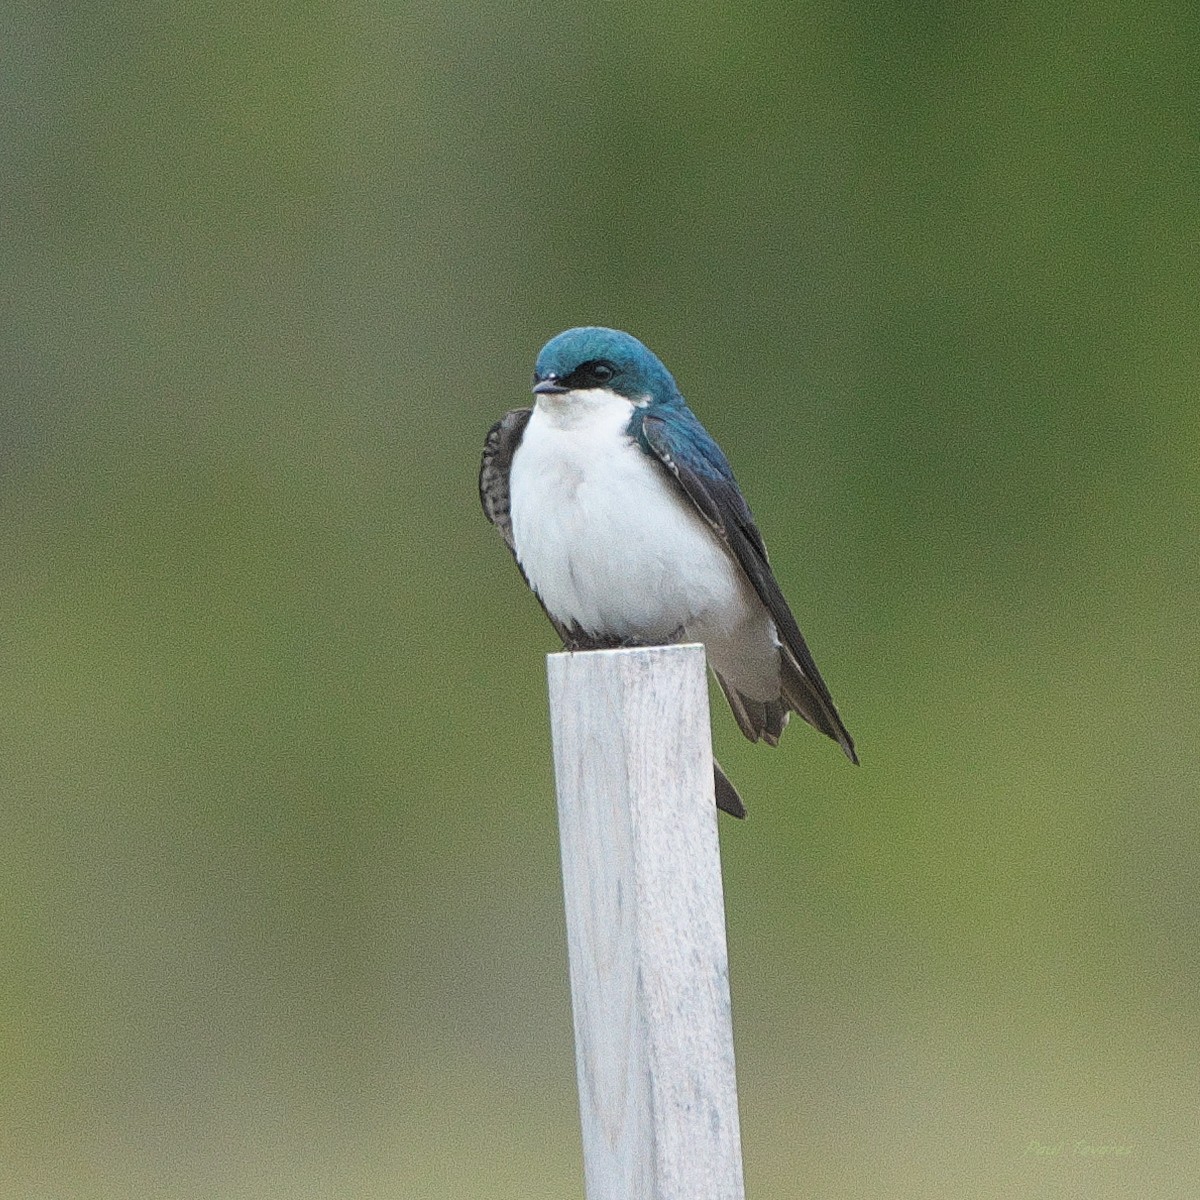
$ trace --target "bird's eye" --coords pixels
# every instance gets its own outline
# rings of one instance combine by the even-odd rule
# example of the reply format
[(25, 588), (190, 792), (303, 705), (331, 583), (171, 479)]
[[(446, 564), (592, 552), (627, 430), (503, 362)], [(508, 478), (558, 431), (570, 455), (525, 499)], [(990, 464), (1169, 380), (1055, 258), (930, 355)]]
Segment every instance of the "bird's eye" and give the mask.
[(608, 382), (615, 375), (615, 370), (613, 366), (605, 362), (597, 362), (591, 365), (591, 373), (594, 379), (602, 383)]

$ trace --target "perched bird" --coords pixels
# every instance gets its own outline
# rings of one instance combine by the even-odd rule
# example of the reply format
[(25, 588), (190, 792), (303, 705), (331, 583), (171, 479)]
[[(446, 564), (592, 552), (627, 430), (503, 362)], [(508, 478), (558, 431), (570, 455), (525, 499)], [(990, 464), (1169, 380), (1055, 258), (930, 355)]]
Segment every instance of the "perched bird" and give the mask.
[[(579, 327), (560, 333), (543, 347), (535, 363), (533, 408), (514, 409), (493, 426), (486, 438), (479, 479), (482, 504), (567, 648), (575, 650), (700, 641), (745, 737), (776, 745), (792, 711), (836, 741), (853, 763), (858, 761), (853, 744), (769, 564), (762, 538), (722, 451), (691, 411), (668, 370), (656, 355), (630, 334), (603, 327)], [(734, 816), (745, 816), (745, 806), (719, 765), (714, 762), (717, 805)]]

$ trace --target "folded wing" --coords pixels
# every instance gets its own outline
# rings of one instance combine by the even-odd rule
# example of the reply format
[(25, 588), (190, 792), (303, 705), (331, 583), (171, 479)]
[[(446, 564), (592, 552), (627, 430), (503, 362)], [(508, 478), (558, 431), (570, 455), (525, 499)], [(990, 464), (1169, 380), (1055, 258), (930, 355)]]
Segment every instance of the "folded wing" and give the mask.
[[(764, 542), (725, 458), (708, 436), (690, 438), (689, 422), (694, 422), (697, 436), (703, 432), (693, 414), (687, 409), (681, 417), (674, 416), (670, 424), (662, 417), (649, 412), (641, 420), (642, 442), (675, 478), (699, 513), (726, 543), (774, 621), (781, 643), (781, 689), (787, 704), (807, 722), (839, 743), (852, 762), (858, 763), (854, 745), (770, 567)], [(738, 710), (746, 709), (741, 697), (735, 698), (725, 691), (747, 737), (763, 736), (761, 729), (748, 729)], [(688, 454), (682, 454), (685, 438)]]

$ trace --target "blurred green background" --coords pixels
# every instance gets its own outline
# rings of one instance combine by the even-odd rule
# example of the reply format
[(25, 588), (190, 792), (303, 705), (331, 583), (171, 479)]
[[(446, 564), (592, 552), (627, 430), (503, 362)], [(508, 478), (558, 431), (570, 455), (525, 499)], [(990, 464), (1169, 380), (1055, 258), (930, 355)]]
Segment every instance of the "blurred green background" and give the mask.
[(486, 427), (527, 398), (534, 353), (561, 327), (593, 321), (631, 329), (661, 354), (735, 465), (799, 617), (863, 755), (861, 770), (800, 724), (776, 753), (741, 741), (723, 702), (714, 706), (715, 745), (752, 808), (747, 824), (722, 823), (747, 1187), (750, 1197), (1164, 1197), (1200, 1179), (1200, 909), (1197, 382), (1200, 377), (1200, 22), (1194, 4), (823, 4), (376, 4), (12, 5), (4, 17), (1, 665), (0, 1197), (34, 1198), (583, 1197), (542, 657), (555, 638), (478, 509), (474, 476)]

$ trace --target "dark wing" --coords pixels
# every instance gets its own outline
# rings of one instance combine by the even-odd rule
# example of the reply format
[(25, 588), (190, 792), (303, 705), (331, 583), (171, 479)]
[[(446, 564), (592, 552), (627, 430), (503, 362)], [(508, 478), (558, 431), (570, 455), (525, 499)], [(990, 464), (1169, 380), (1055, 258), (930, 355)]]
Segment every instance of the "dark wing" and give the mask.
[[(858, 762), (852, 739), (841, 718), (770, 567), (763, 539), (723, 456), (703, 431), (689, 410), (683, 410), (695, 424), (694, 437), (686, 437), (690, 431), (685, 424), (677, 439), (687, 438), (687, 460), (699, 462), (699, 470), (679, 461), (683, 456), (672, 443), (672, 429), (660, 415), (648, 414), (641, 419), (644, 443), (676, 479), (697, 510), (729, 547), (774, 621), (781, 643), (781, 688), (788, 705), (809, 723), (838, 742), (852, 762)], [(724, 689), (743, 729), (752, 740), (765, 735), (758, 722), (747, 718), (744, 702)]]
[(521, 408), (509, 412), (492, 426), (486, 437), (482, 455), (479, 479), (479, 492), (484, 513), (500, 533), (510, 551), (516, 556), (510, 511), (509, 478), (513, 457), (521, 441), (532, 412), (532, 408)]
[[(491, 427), (485, 439), (479, 478), (479, 492), (484, 513), (500, 533), (525, 581), (541, 605), (541, 600), (522, 569), (516, 551), (510, 511), (509, 478), (513, 457), (521, 441), (532, 412), (531, 407), (511, 410)], [(556, 620), (543, 606), (543, 610), (565, 645), (573, 649), (580, 648), (571, 628)]]

